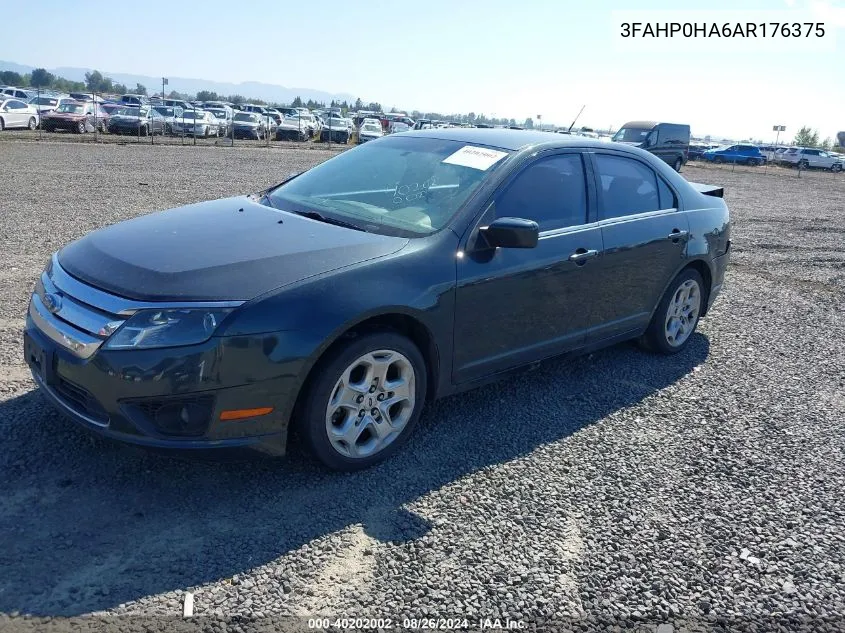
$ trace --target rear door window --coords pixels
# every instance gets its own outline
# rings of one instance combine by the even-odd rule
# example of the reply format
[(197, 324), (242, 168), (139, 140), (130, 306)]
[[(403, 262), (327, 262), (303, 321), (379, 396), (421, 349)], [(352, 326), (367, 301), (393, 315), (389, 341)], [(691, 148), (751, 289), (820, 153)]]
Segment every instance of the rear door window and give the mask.
[(657, 174), (650, 167), (635, 159), (614, 155), (600, 153), (595, 155), (595, 159), (600, 196), (599, 213), (599, 220), (603, 220), (646, 212), (656, 211), (666, 208), (675, 208), (674, 196), (665, 184), (666, 190), (663, 195), (665, 199), (661, 200)]

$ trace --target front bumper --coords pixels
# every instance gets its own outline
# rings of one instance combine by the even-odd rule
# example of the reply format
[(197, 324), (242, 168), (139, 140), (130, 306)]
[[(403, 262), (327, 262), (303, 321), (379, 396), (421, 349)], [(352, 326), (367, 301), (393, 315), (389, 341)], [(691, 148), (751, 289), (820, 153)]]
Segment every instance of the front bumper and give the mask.
[(128, 133), (137, 134), (142, 126), (142, 124), (138, 123), (133, 124), (117, 123), (109, 123), (108, 128), (108, 132), (113, 133), (119, 134)]
[[(80, 120), (56, 119), (42, 119), (42, 125), (43, 129), (53, 131), (59, 130), (74, 131), (78, 129)], [(88, 127), (87, 123), (85, 127)]]
[[(265, 337), (230, 339), (214, 338), (202, 345), (158, 350), (114, 351), (101, 350), (88, 360), (80, 360), (53, 342), (28, 317), (24, 337), (25, 359), (41, 392), (56, 409), (88, 430), (118, 441), (154, 448), (185, 450), (229, 448), (250, 448), (269, 455), (285, 454), (288, 422), (298, 390), (298, 382), (292, 375), (255, 380), (256, 363), (271, 366), (263, 351), (268, 345), (260, 341)], [(240, 420), (228, 421), (219, 419), (222, 411), (259, 408), (272, 407), (272, 413)], [(183, 426), (192, 416), (191, 426), (187, 431)], [(227, 356), (226, 366), (220, 361)]]
[[(42, 394), (62, 413), (90, 431), (123, 442), (165, 449), (251, 448), (267, 454), (280, 455), (285, 453), (288, 423), (303, 379), (320, 342), (316, 337), (296, 332), (280, 332), (241, 336), (220, 336), (195, 345), (155, 349), (113, 350), (104, 348), (105, 334), (96, 334), (101, 322), (119, 317), (126, 301), (70, 279), (54, 260), (52, 272), (43, 274), (40, 282), (57, 302), (52, 313), (38, 294), (32, 295), (24, 333), (24, 357)], [(269, 412), (240, 419), (225, 419), (221, 412), (271, 408)]]
[(246, 128), (234, 127), (234, 136), (238, 138), (259, 139), (260, 133), (258, 128)]

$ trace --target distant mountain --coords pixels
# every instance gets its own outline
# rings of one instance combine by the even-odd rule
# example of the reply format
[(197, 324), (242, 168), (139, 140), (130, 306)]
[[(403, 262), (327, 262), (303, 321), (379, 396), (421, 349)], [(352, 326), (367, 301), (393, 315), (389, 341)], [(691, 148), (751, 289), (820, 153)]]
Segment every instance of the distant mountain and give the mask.
[[(168, 77), (167, 93), (173, 90), (182, 93), (195, 94), (203, 89), (223, 95), (239, 94), (248, 98), (256, 98), (271, 102), (290, 103), (298, 96), (305, 101), (312, 99), (316, 101), (328, 103), (332, 100), (354, 102), (359, 95), (353, 95), (346, 93), (334, 93), (308, 88), (290, 88), (283, 86), (258, 82), (228, 83), (209, 80), (186, 78)], [(137, 83), (144, 85), (150, 94), (161, 91), (161, 77), (128, 74), (101, 70), (100, 72), (114, 81), (126, 85), (131, 91)], [(84, 81), (86, 72), (93, 72), (92, 68), (59, 67), (45, 69), (56, 75), (74, 81)], [(30, 72), (36, 68), (8, 61), (0, 60), (0, 71), (7, 70), (23, 74)]]

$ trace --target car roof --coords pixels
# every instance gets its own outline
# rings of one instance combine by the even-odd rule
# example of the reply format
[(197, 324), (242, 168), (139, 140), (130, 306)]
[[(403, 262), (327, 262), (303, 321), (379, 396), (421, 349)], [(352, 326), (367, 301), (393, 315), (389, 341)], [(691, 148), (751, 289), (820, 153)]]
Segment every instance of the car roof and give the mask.
[(413, 136), (455, 141), (496, 147), (506, 150), (513, 151), (534, 145), (541, 145), (565, 147), (586, 147), (607, 148), (609, 143), (586, 137), (563, 135), (552, 132), (525, 130), (515, 130), (504, 128), (433, 128), (422, 130), (416, 130), (398, 133), (403, 136)]

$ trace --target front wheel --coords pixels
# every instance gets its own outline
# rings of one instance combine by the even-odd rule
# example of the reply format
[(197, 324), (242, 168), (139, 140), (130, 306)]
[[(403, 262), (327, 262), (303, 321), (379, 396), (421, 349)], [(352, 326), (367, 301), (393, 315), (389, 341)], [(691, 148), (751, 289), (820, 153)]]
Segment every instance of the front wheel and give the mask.
[(682, 350), (688, 343), (697, 325), (701, 312), (705, 306), (704, 284), (700, 274), (696, 270), (689, 268), (681, 272), (670, 285), (660, 302), (645, 333), (640, 340), (641, 345), (648, 350), (665, 354), (673, 354)]
[(835, 164), (831, 166), (831, 171), (835, 172), (839, 172), (842, 171), (842, 167), (843, 168), (841, 164)]
[(395, 332), (383, 331), (365, 334), (350, 340), (321, 360), (307, 389), (298, 418), (302, 438), (314, 456), (327, 467), (341, 471), (354, 471), (369, 467), (388, 458), (406, 441), (421, 414), (426, 394), (426, 366), (422, 354), (410, 340)]
[(83, 121), (79, 121), (77, 125), (77, 131), (79, 134), (83, 134), (87, 132), (86, 123)]
[(748, 160), (748, 165), (754, 167), (759, 166), (760, 162), (758, 159), (757, 159), (752, 158)]
[(724, 157), (718, 156), (714, 158), (714, 162), (717, 164), (723, 164), (725, 161)]
[(28, 129), (32, 131), (34, 131), (37, 127), (37, 123), (35, 118), (31, 117), (28, 122)]
[(677, 172), (680, 172), (683, 164), (682, 158), (678, 157), (675, 161), (673, 165), (673, 169)]
[(142, 126), (140, 129), (140, 135), (144, 137), (146, 137), (148, 134), (148, 129), (146, 126)]

